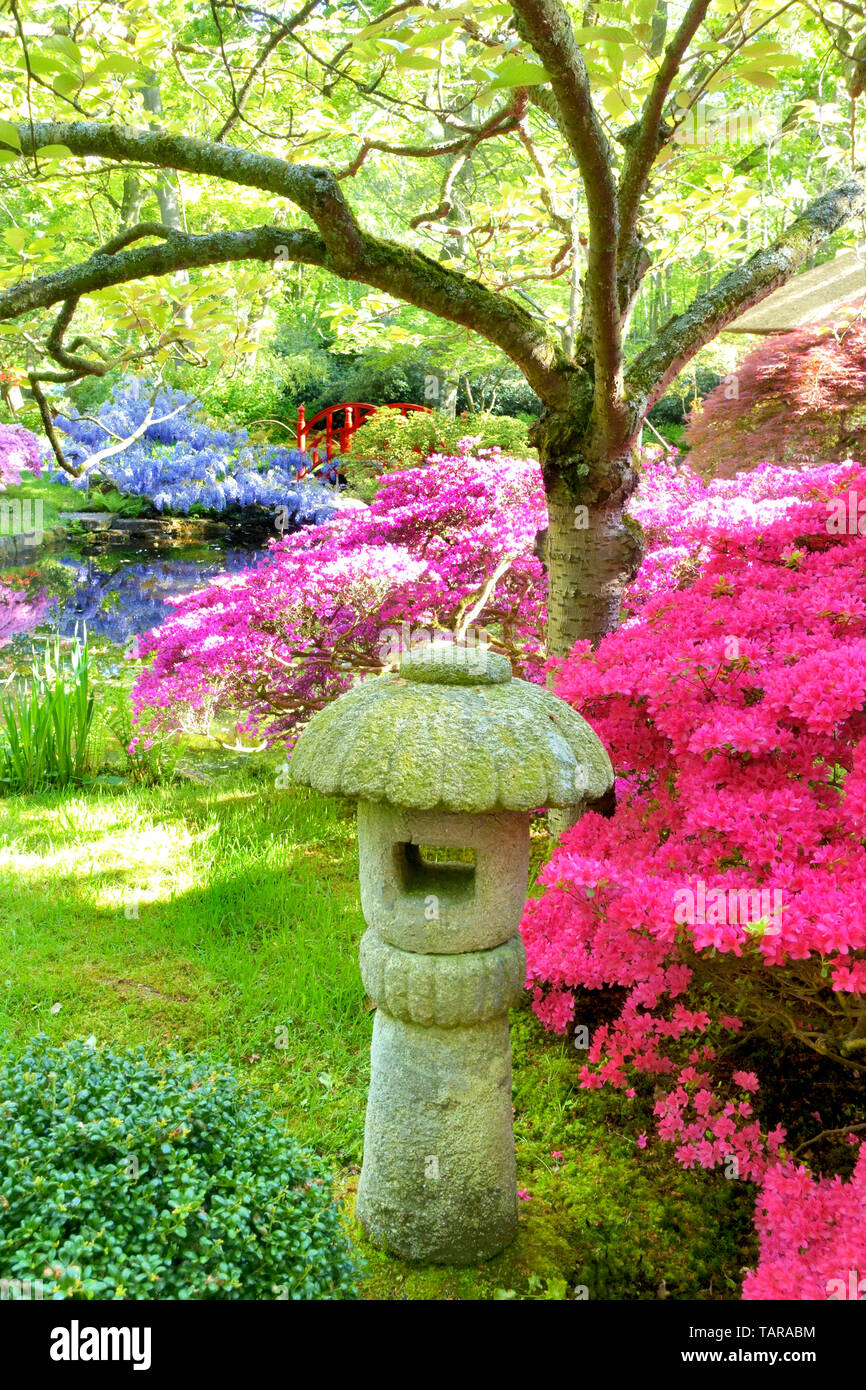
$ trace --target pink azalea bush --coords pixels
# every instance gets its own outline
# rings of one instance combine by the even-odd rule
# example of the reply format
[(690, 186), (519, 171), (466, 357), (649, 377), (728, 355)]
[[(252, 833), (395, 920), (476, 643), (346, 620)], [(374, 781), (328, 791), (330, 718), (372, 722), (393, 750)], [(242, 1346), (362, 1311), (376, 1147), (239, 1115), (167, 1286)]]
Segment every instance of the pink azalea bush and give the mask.
[(5, 490), (7, 486), (20, 484), (22, 470), (28, 470), (38, 476), (42, 474), (42, 447), (38, 439), (29, 431), (18, 425), (8, 425), (0, 423), (0, 491)]
[(866, 1296), (866, 1144), (862, 1144), (851, 1181), (844, 1182), (839, 1176), (815, 1180), (805, 1167), (789, 1161), (771, 1169), (764, 1180), (757, 1199), (756, 1222), (760, 1243), (760, 1259), (757, 1269), (746, 1276), (743, 1286), (744, 1300), (792, 1299), (801, 1300), (862, 1301)]
[(49, 601), (44, 591), (34, 595), (21, 588), (0, 581), (0, 647), (6, 645), (12, 636), (35, 627), (45, 619)]
[[(755, 1110), (760, 1077), (726, 1063), (725, 1041), (744, 1028), (789, 1039), (849, 1066), (865, 1033), (866, 921), (859, 891), (866, 869), (866, 536), (829, 520), (866, 493), (866, 469), (848, 462), (792, 472), (767, 463), (746, 477), (705, 483), (680, 463), (648, 449), (633, 512), (648, 533), (648, 558), (627, 596), (625, 622), (595, 653), (582, 643), (556, 671), (558, 692), (590, 718), (618, 768), (618, 808), (611, 820), (589, 813), (563, 839), (541, 877), (544, 895), (528, 904), (523, 926), (534, 1007), (545, 1024), (560, 1033), (579, 1020), (588, 991), (619, 990), (619, 1014), (593, 1030), (580, 1084), (621, 1086), (633, 1097), (638, 1076), (654, 1078), (656, 1137), (673, 1144), (678, 1161), (758, 1182), (761, 1262), (745, 1286), (747, 1297), (822, 1297), (820, 1281), (800, 1284), (804, 1251), (815, 1251), (820, 1272), (856, 1255), (866, 1267), (862, 1230), (848, 1220), (862, 1190), (861, 1162), (851, 1183), (812, 1178), (785, 1155), (783, 1129), (761, 1125)], [(137, 680), (136, 699), (168, 727), (230, 707), (267, 742), (287, 741), (310, 713), (385, 661), (396, 636), (455, 628), (472, 613), (527, 678), (543, 680), (543, 578), (532, 545), (546, 518), (538, 465), (505, 457), (460, 455), (388, 477), (369, 511), (346, 515), (275, 545), (269, 563), (180, 600), (170, 621), (143, 645), (154, 661)], [(800, 1224), (785, 1214), (795, 1189), (810, 1196)]]
[[(866, 468), (849, 462), (794, 473), (768, 465), (734, 480), (704, 484), (686, 469), (650, 458), (634, 509), (650, 535), (649, 557), (629, 596), (629, 619), (594, 652), (581, 643), (557, 672), (557, 691), (588, 717), (613, 756), (619, 805), (611, 820), (589, 813), (564, 837), (543, 873), (544, 895), (527, 905), (523, 927), (535, 1012), (556, 1032), (578, 1022), (589, 990), (620, 989), (619, 1014), (593, 1030), (580, 1084), (632, 1089), (639, 1073), (656, 1078), (655, 1128), (685, 1166), (723, 1167), (728, 1175), (769, 1182), (783, 1156), (784, 1131), (762, 1129), (752, 1106), (759, 1077), (727, 1070), (719, 1043), (745, 1025), (763, 1036), (791, 1039), (846, 1067), (860, 1057), (866, 1028), (866, 919), (861, 886), (866, 876), (866, 539), (859, 531), (859, 499), (866, 501)], [(761, 1264), (753, 1287), (768, 1289)], [(816, 1205), (814, 1241), (823, 1239)]]
[(741, 526), (757, 530), (787, 513), (792, 498), (821, 500), (846, 476), (838, 464), (824, 464), (796, 474), (789, 468), (765, 462), (747, 477), (703, 479), (674, 452), (666, 456), (659, 446), (647, 446), (641, 454), (641, 482), (628, 510), (641, 525), (647, 540), (647, 552), (639, 574), (626, 595), (624, 614), (626, 624), (639, 614), (643, 602), (659, 593), (686, 586), (694, 579), (709, 556), (709, 539)]
[(341, 512), (334, 520), (296, 533), (273, 546), (268, 560), (259, 567), (220, 579), (206, 589), (177, 601), (171, 619), (140, 644), (139, 653), (155, 658), (138, 679), (134, 693), (137, 714), (146, 706), (157, 724), (209, 731), (217, 710), (235, 711), (239, 729), (269, 743), (290, 742), (303, 721), (365, 674), (379, 672), (404, 644), (440, 630), (453, 631), (468, 619), (487, 630), (492, 645), (508, 653), (521, 674), (539, 677), (543, 659), (544, 575), (532, 548), (546, 515), (538, 465), (492, 451), (481, 456), (436, 457), (426, 465), (387, 476), (370, 508)]

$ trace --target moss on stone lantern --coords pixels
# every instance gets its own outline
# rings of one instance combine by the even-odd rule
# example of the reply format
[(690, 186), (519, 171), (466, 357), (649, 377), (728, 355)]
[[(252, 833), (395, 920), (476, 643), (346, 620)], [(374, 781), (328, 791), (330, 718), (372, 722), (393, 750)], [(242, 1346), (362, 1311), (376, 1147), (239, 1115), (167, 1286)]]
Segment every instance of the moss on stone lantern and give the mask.
[(358, 1216), (372, 1241), (409, 1259), (466, 1264), (496, 1254), (512, 1240), (518, 1227), (508, 1011), (523, 989), (526, 965), (519, 927), (527, 891), (530, 813), (540, 807), (587, 806), (604, 800), (614, 785), (608, 754), (587, 722), (547, 689), (513, 677), (508, 659), (485, 647), (432, 641), (407, 652), (398, 671), (359, 684), (315, 715), (297, 741), (289, 767), (294, 782), (357, 800), (362, 910), (368, 927), (360, 947), (362, 979), (376, 1008)]

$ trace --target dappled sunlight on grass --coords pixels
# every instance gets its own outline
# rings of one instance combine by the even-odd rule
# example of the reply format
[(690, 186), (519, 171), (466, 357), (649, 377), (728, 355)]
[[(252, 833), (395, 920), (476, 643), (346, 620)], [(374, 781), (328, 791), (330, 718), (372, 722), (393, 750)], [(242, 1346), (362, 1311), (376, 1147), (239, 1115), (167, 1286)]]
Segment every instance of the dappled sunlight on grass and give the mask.
[[(350, 1211), (362, 1152), (372, 1014), (359, 977), (357, 944), (364, 928), (359, 906), (354, 808), (300, 789), (278, 791), (264, 770), (227, 774), (212, 784), (182, 782), (155, 788), (94, 787), (71, 795), (0, 799), (0, 1030), (18, 1043), (42, 1030), (55, 1040), (91, 1037), (110, 1045), (142, 1044), (152, 1056), (167, 1047), (208, 1051), (231, 1062), (288, 1121), (299, 1138), (330, 1157)], [(640, 1156), (621, 1096), (578, 1091), (575, 1058), (524, 1007), (513, 1014), (518, 1178), (533, 1200), (521, 1204), (521, 1236), (511, 1251), (480, 1270), (414, 1269), (368, 1248), (370, 1275), (363, 1288), (369, 1298), (558, 1297), (569, 1282), (592, 1283), (594, 1296), (652, 1298), (662, 1277), (680, 1297), (733, 1296), (751, 1205), (745, 1189), (684, 1173), (665, 1152)], [(534, 869), (543, 859), (547, 841), (539, 821)], [(641, 1218), (628, 1224), (632, 1206)]]
[[(214, 787), (188, 784), (151, 788), (95, 788), (72, 795), (5, 799), (0, 806), (0, 1026), (20, 1039), (42, 1029), (57, 1038), (95, 1034), (103, 1042), (210, 1048), (236, 1062), (267, 1089), (276, 1106), (290, 1113), (299, 1133), (354, 1160), (360, 1151), (370, 1023), (356, 961), (362, 924), (358, 904), (354, 822), (341, 807), (306, 792), (276, 791), (270, 780), (236, 774)], [(332, 1113), (324, 1139), (320, 1113), (327, 1102)]]

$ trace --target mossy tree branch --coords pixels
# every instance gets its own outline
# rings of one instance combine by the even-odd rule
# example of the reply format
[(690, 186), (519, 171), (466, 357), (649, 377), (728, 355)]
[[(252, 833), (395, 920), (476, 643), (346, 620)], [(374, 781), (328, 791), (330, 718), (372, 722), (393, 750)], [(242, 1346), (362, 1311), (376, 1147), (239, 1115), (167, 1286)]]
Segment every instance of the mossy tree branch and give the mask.
[(791, 278), (795, 271), (840, 227), (866, 204), (866, 192), (860, 183), (850, 178), (816, 199), (768, 246), (721, 278), (712, 288), (697, 297), (685, 311), (662, 327), (653, 344), (638, 355), (626, 369), (626, 381), (633, 412), (640, 415), (658, 399), (673, 378), (698, 351), (744, 311), (758, 303)]
[(532, 47), (549, 75), (561, 127), (580, 173), (585, 192), (589, 227), (589, 240), (587, 258), (585, 323), (590, 326), (596, 388), (594, 414), (601, 429), (612, 438), (620, 434), (624, 418), (622, 410), (622, 339), (617, 290), (618, 207), (611, 148), (592, 101), (589, 78), (567, 10), (560, 0), (513, 0), (518, 32)]

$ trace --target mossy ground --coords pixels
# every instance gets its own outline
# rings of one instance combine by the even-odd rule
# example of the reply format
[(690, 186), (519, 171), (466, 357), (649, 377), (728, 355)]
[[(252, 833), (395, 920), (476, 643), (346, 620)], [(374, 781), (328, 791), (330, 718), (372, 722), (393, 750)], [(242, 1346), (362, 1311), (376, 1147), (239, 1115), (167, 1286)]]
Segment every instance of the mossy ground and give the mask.
[[(372, 1017), (358, 973), (357, 950), (361, 931), (353, 807), (299, 790), (277, 790), (272, 767), (257, 772), (211, 769), (209, 780), (146, 788), (97, 786), (79, 791), (0, 800), (0, 1032), (12, 1046), (41, 1030), (56, 1040), (91, 1036), (114, 1046), (140, 1042), (155, 1056), (165, 1047), (209, 1050), (232, 1061), (300, 1137), (331, 1160), (350, 1214), (361, 1158)], [(632, 1102), (617, 1093), (580, 1091), (576, 1055), (565, 1040), (549, 1035), (525, 1006), (513, 1015), (515, 1132), (521, 1200), (519, 1240), (506, 1253), (477, 1268), (413, 1267), (371, 1248), (356, 1229), (369, 1270), (361, 1289), (368, 1299), (567, 1299), (738, 1298), (741, 1266), (754, 1262), (750, 1222), (754, 1195), (747, 1185), (680, 1169), (666, 1146), (637, 1147), (638, 1131), (652, 1133), (650, 1092)], [(535, 830), (532, 862), (543, 859), (544, 840)]]

